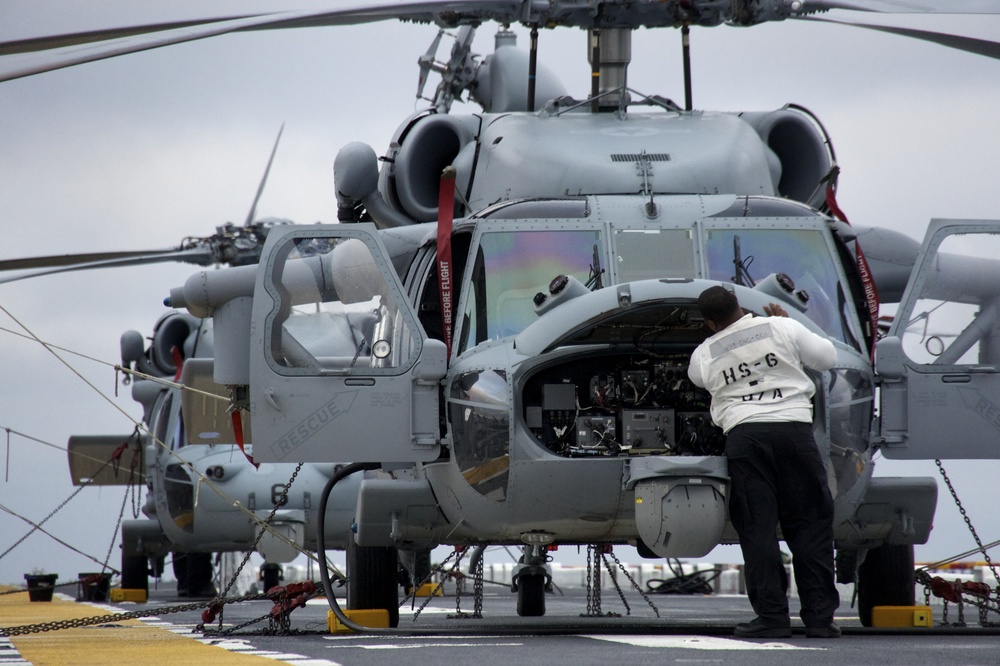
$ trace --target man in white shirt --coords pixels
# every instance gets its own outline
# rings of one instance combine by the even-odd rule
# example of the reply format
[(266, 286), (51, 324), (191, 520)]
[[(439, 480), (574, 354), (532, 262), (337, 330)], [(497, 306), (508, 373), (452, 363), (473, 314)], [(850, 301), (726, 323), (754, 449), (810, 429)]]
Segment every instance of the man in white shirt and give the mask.
[(692, 354), (688, 374), (693, 383), (707, 389), (712, 395), (711, 416), (726, 434), (726, 452), (731, 483), (729, 512), (743, 551), (748, 597), (757, 616), (752, 622), (738, 624), (733, 631), (736, 637), (775, 638), (791, 637), (786, 576), (776, 532), (778, 524), (792, 554), (794, 571), (801, 602), (800, 614), (808, 637), (831, 638), (840, 636), (840, 629), (832, 620), (840, 601), (834, 580), (833, 532), (833, 502), (825, 468), (812, 433), (812, 398), (816, 387), (804, 368), (822, 371), (834, 366), (837, 356), (833, 343), (794, 320), (776, 303), (765, 308), (769, 318), (744, 314), (733, 292), (719, 285), (705, 290), (699, 297), (698, 306), (712, 334)]

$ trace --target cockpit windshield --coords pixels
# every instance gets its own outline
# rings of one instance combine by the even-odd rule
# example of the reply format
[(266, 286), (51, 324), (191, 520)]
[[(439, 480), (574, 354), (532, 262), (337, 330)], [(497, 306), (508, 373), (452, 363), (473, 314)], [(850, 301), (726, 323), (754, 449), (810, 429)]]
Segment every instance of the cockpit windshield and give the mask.
[(835, 258), (829, 245), (820, 231), (807, 229), (749, 229), (744, 227), (736, 229), (706, 228), (705, 252), (709, 279), (737, 283), (750, 288), (772, 274), (784, 274), (792, 279), (795, 290), (804, 290), (808, 295), (808, 303), (805, 314), (825, 332), (836, 339), (856, 345), (856, 336), (852, 335), (847, 298), (838, 276)]
[(535, 294), (543, 290), (556, 275), (572, 276), (584, 283), (600, 278), (601, 266), (595, 266), (595, 260), (605, 256), (601, 233), (597, 230), (520, 230), (483, 233), (472, 270), (472, 288), (466, 296), (462, 337), (460, 351), (485, 341), (515, 335), (537, 319), (532, 302)]
[[(532, 299), (558, 275), (572, 276), (591, 289), (640, 280), (704, 278), (758, 289), (785, 301), (789, 309), (800, 303), (806, 316), (831, 337), (859, 349), (860, 328), (841, 278), (836, 249), (814, 219), (799, 224), (786, 220), (780, 226), (771, 219), (751, 227), (745, 219), (733, 220), (717, 218), (697, 225), (670, 227), (647, 224), (642, 226), (621, 222), (590, 229), (539, 228), (539, 221), (521, 221), (520, 226), (486, 230), (480, 235), (466, 279), (459, 353), (486, 341), (517, 335), (538, 318)], [(783, 290), (791, 284), (793, 291), (807, 294), (807, 303)]]

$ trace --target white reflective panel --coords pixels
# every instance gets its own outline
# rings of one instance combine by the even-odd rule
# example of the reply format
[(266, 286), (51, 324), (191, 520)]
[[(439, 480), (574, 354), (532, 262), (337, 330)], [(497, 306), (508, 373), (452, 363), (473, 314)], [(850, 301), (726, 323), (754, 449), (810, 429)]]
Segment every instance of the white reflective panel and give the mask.
[(695, 260), (693, 234), (692, 229), (614, 229), (615, 261), (618, 274), (617, 281), (621, 283), (646, 279), (679, 278), (695, 278)]

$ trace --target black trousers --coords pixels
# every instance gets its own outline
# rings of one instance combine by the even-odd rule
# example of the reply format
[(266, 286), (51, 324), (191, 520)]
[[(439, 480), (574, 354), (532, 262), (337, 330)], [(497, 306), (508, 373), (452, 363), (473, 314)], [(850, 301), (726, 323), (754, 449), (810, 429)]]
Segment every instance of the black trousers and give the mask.
[(748, 597), (757, 615), (769, 622), (788, 624), (787, 580), (776, 532), (778, 525), (793, 557), (793, 567), (801, 603), (800, 617), (806, 626), (826, 626), (832, 621), (834, 612), (839, 605), (839, 594), (835, 586), (833, 543), (833, 504), (826, 473), (813, 436), (811, 424), (786, 422), (737, 424), (727, 435), (726, 447), (731, 485), (729, 505), (730, 518), (739, 536), (744, 559)]

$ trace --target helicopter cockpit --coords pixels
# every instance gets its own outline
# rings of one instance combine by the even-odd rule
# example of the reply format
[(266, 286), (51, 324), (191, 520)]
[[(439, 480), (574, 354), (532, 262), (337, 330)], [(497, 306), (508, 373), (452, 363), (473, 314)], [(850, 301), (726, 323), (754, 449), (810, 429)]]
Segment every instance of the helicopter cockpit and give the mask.
[[(829, 232), (826, 218), (795, 202), (767, 197), (675, 197), (657, 199), (660, 215), (652, 220), (633, 199), (611, 196), (580, 198), (576, 207), (561, 199), (562, 218), (532, 215), (546, 209), (541, 201), (509, 202), (480, 214), (469, 254), (469, 268), (461, 298), (454, 378), (449, 395), (454, 456), (472, 486), (486, 496), (502, 500), (506, 459), (510, 456), (510, 419), (530, 433), (542, 456), (581, 458), (721, 455), (724, 436), (708, 416), (710, 397), (686, 379), (689, 352), (709, 334), (691, 298), (667, 297), (582, 315), (577, 322), (567, 310), (545, 317), (563, 303), (602, 288), (621, 289), (654, 281), (659, 287), (705, 279), (739, 284), (783, 305), (807, 325), (837, 341), (857, 366), (834, 369), (820, 399), (829, 401), (833, 446), (840, 454), (834, 464), (837, 487), (846, 491), (858, 479), (857, 461), (868, 445), (863, 435), (871, 415), (872, 380), (862, 368), (864, 339), (849, 279), (838, 256), (837, 236)], [(513, 336), (515, 350), (528, 357), (511, 375), (499, 363), (487, 371), (492, 348)]]

